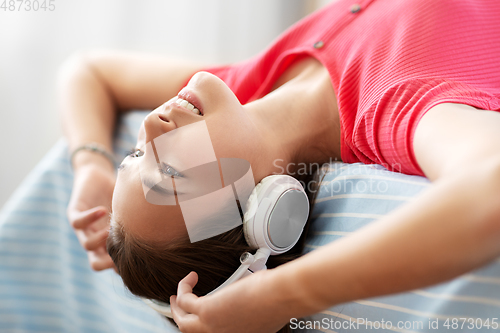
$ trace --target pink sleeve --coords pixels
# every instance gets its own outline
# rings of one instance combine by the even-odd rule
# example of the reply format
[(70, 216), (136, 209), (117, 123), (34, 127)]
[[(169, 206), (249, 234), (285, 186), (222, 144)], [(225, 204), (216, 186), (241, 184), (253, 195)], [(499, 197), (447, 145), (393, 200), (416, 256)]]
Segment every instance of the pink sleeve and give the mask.
[(363, 110), (359, 110), (356, 116), (354, 128), (349, 142), (353, 157), (364, 163), (375, 163), (380, 164), (393, 171), (409, 174), (425, 176), (415, 158), (413, 150), (413, 135), (420, 119), (428, 110), (439, 103), (450, 102), (465, 104), (482, 109), (494, 110), (490, 103), (495, 96), (466, 84), (444, 79), (424, 78), (407, 80), (391, 86), (382, 93), (377, 101)]

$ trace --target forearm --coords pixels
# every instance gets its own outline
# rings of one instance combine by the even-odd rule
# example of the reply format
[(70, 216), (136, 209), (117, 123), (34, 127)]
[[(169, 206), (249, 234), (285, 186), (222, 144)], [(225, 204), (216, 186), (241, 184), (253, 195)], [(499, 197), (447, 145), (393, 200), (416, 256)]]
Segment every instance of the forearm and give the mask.
[[(83, 55), (69, 59), (61, 69), (58, 80), (57, 94), (59, 110), (61, 117), (63, 132), (68, 142), (70, 153), (77, 147), (89, 143), (97, 143), (103, 146), (107, 151), (112, 152), (112, 135), (117, 112), (111, 95), (106, 88), (105, 84)], [(85, 151), (80, 151), (73, 160), (73, 166), (76, 170), (85, 165), (97, 165), (110, 171), (114, 170), (114, 166), (101, 155)]]
[[(74, 150), (78, 146), (92, 142), (98, 143), (105, 147), (108, 151), (112, 151), (112, 135), (117, 111), (112, 97), (105, 84), (92, 66), (90, 62), (87, 62), (85, 56), (79, 56), (71, 59), (65, 63), (60, 72), (58, 86), (58, 105), (61, 117), (62, 125), (64, 134), (68, 141), (70, 151)], [(84, 162), (93, 155), (82, 152), (77, 155), (76, 163), (79, 164)], [(95, 159), (100, 159), (97, 154)]]
[(498, 176), (487, 177), (478, 172), (467, 177), (463, 175), (454, 179), (439, 181), (419, 197), (385, 217), (341, 239), (270, 271), (269, 280), (281, 293), (288, 305), (287, 315), (297, 317), (313, 314), (340, 303), (387, 294), (405, 291), (423, 287), (450, 279), (482, 265), (500, 255), (500, 236)]

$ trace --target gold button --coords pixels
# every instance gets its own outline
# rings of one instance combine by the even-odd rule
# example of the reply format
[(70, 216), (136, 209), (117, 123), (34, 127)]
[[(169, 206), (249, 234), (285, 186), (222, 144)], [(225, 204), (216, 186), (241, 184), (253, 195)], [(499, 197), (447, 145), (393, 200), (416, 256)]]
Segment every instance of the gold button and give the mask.
[(360, 11), (361, 10), (361, 6), (358, 4), (353, 4), (350, 8), (350, 12), (352, 13), (356, 13)]
[(319, 49), (323, 47), (324, 46), (324, 42), (323, 41), (319, 41), (315, 43), (314, 43), (313, 47), (317, 49)]

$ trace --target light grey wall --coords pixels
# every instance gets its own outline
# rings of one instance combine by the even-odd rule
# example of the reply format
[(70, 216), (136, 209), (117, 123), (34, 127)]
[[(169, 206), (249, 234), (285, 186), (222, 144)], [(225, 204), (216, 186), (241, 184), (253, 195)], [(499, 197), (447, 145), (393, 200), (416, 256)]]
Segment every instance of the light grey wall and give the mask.
[(0, 141), (1, 145), (0, 162), (0, 207), (27, 174), (61, 136), (55, 101), (55, 77), (59, 65), (70, 55), (79, 49), (104, 48), (115, 48), (148, 52), (156, 52), (189, 59), (221, 63), (238, 61), (250, 57), (263, 49), (281, 32), (315, 6), (319, 0), (128, 0), (53, 0), (55, 11), (12, 11), (0, 9)]

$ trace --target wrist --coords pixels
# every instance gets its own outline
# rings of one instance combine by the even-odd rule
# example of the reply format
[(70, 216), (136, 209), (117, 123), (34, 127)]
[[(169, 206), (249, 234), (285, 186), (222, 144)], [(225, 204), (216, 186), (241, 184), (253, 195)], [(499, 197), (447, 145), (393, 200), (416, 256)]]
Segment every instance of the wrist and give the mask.
[(298, 264), (297, 259), (278, 267), (267, 271), (269, 274), (267, 282), (271, 290), (276, 290), (277, 304), (281, 304), (281, 308), (286, 310), (287, 314), (282, 314), (288, 318), (298, 318), (311, 315), (320, 312), (330, 306), (324, 303), (325, 300), (316, 296), (310, 286), (310, 282), (305, 271), (296, 265)]
[(73, 169), (75, 173), (77, 173), (84, 169), (91, 168), (98, 168), (104, 171), (108, 171), (114, 174), (115, 172), (115, 167), (113, 163), (106, 157), (101, 154), (92, 151), (86, 150), (80, 150), (73, 156), (72, 163)]
[(96, 142), (88, 142), (90, 143), (83, 144), (73, 149), (70, 156), (70, 162), (72, 166), (75, 171), (85, 166), (92, 165), (100, 167), (114, 172), (116, 168), (114, 155), (112, 154), (111, 149), (108, 149), (107, 146)]

